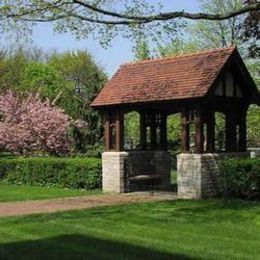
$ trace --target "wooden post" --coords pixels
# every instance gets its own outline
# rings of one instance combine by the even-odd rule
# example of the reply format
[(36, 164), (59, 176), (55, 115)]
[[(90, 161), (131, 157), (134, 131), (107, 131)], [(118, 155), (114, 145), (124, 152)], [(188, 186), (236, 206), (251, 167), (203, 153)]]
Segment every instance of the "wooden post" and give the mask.
[(116, 146), (115, 150), (118, 151), (123, 151), (124, 149), (124, 114), (121, 112), (117, 112), (116, 115)]
[(240, 114), (239, 127), (239, 134), (238, 147), (238, 151), (241, 152), (246, 152), (247, 148), (247, 139), (246, 141), (247, 135), (246, 118), (246, 111), (244, 111)]
[(206, 118), (207, 124), (207, 146), (206, 148), (207, 152), (211, 153), (215, 152), (215, 120), (214, 111), (210, 111)]
[(104, 125), (105, 135), (105, 151), (109, 151), (110, 149), (110, 142), (109, 137), (110, 139), (110, 135), (109, 130), (110, 132), (109, 125), (110, 122), (109, 115), (108, 113), (105, 113), (104, 117), (105, 121)]
[(145, 116), (145, 112), (141, 112), (140, 115), (140, 145), (142, 150), (146, 150), (147, 146), (147, 132), (146, 127)]
[(196, 153), (203, 153), (203, 139), (204, 141), (203, 134), (203, 127), (202, 112), (201, 107), (198, 106), (196, 109), (195, 122), (195, 132), (196, 130), (195, 137), (195, 149)]
[(182, 109), (181, 118), (182, 131), (181, 142), (181, 148), (182, 152), (188, 152), (189, 150), (190, 143), (189, 136), (189, 132), (188, 115), (188, 109), (184, 108)]
[(236, 120), (234, 115), (235, 111), (231, 111), (231, 112), (226, 113), (226, 152), (236, 152), (237, 150), (237, 137), (236, 124)]
[(157, 142), (156, 138), (157, 140), (156, 135), (156, 127), (155, 120), (155, 116), (154, 112), (151, 116), (151, 149), (154, 150), (156, 149)]
[(160, 132), (161, 136), (160, 140), (161, 138), (161, 145), (160, 143), (162, 150), (167, 150), (167, 117), (165, 113), (162, 113), (161, 116), (161, 121), (162, 119), (161, 123)]

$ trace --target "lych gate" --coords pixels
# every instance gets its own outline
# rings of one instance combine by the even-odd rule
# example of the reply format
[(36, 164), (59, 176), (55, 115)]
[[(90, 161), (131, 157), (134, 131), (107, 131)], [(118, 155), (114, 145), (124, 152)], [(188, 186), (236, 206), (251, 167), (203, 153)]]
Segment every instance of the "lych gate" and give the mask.
[[(135, 63), (123, 65), (101, 91), (91, 105), (100, 110), (104, 117), (105, 145), (106, 151), (102, 156), (103, 174), (103, 189), (107, 191), (126, 192), (139, 185), (145, 184), (168, 188), (170, 184), (170, 158), (167, 151), (167, 116), (176, 113), (181, 113), (181, 120), (182, 130), (181, 143), (182, 153), (178, 155), (178, 196), (184, 198), (196, 198), (212, 196), (216, 193), (215, 182), (217, 171), (216, 161), (224, 152), (229, 154), (244, 155), (247, 149), (246, 116), (248, 108), (251, 103), (259, 103), (259, 93), (242, 60), (236, 48), (214, 50), (172, 58), (168, 58), (143, 61)], [(134, 110), (140, 114), (140, 143), (135, 151), (127, 151), (125, 146), (124, 133), (124, 114)], [(215, 112), (222, 112), (225, 116), (225, 147), (216, 147), (215, 126)], [(191, 144), (191, 129), (195, 131), (194, 144)]]

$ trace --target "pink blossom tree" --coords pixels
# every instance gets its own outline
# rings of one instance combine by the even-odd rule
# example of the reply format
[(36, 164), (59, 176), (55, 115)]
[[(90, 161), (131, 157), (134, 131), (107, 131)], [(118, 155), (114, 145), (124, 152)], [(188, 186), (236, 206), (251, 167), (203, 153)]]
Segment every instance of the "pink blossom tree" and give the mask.
[(69, 152), (69, 147), (68, 128), (70, 124), (70, 119), (68, 115), (64, 114), (63, 110), (54, 106), (47, 100), (43, 102), (37, 95), (29, 95), (26, 99), (22, 99), (16, 94), (10, 91), (0, 97), (0, 149), (5, 151), (14, 152), (21, 154), (29, 154), (37, 152), (46, 152), (49, 154), (61, 155)]

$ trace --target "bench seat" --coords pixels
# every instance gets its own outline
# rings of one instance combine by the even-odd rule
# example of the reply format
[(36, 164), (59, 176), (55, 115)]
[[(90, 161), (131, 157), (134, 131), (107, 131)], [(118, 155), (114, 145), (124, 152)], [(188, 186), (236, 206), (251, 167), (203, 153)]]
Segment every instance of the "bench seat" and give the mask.
[(162, 177), (161, 175), (157, 174), (144, 174), (142, 175), (138, 175), (129, 177), (129, 180), (135, 181), (142, 180), (152, 180), (161, 179)]

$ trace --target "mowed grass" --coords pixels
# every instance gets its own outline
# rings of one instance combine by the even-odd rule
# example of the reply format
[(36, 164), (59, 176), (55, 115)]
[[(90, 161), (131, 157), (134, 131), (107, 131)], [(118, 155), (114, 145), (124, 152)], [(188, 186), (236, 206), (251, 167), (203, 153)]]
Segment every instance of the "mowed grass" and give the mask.
[(101, 192), (97, 190), (95, 191), (76, 190), (61, 188), (50, 187), (26, 186), (14, 185), (4, 184), (0, 183), (0, 202), (14, 201), (35, 200), (47, 199), (68, 197), (81, 196), (93, 194), (97, 194)]
[(255, 259), (259, 259), (260, 253), (260, 203), (239, 201), (207, 200), (203, 201), (169, 201), (105, 207), (92, 209), (51, 214), (4, 218), (0, 218), (0, 259), (139, 259)]

